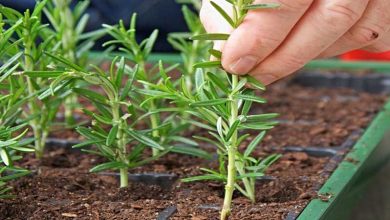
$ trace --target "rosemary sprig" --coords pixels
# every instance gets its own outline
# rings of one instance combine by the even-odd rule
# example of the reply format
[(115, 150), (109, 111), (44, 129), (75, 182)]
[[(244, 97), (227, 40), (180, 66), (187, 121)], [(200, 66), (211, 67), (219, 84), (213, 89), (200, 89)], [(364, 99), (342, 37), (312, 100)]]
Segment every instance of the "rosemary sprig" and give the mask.
[[(250, 115), (250, 109), (253, 103), (265, 103), (265, 100), (255, 95), (254, 91), (244, 86), (248, 84), (253, 88), (264, 90), (265, 88), (262, 84), (250, 76), (239, 77), (223, 71), (220, 59), (223, 52), (211, 49), (209, 53), (218, 59), (214, 61), (207, 61), (195, 64), (195, 68), (199, 68), (195, 75), (195, 92), (186, 85), (184, 75), (181, 79), (181, 89), (175, 88), (169, 77), (161, 75), (162, 80), (151, 87), (163, 93), (164, 98), (172, 100), (172, 102), (188, 106), (188, 112), (200, 120), (196, 124), (203, 128), (207, 128), (212, 138), (204, 136), (196, 138), (216, 146), (219, 157), (219, 170), (201, 169), (207, 174), (183, 179), (184, 182), (203, 180), (213, 180), (225, 182), (225, 195), (223, 207), (221, 213), (221, 219), (225, 219), (230, 215), (233, 191), (237, 189), (254, 203), (255, 199), (255, 186), (256, 178), (263, 176), (266, 169), (279, 158), (279, 155), (272, 155), (264, 159), (251, 157), (251, 155), (264, 136), (266, 130), (273, 128), (277, 123), (271, 120), (278, 114), (271, 114)], [(231, 16), (215, 3), (211, 1), (212, 6), (222, 15), (233, 28), (237, 28), (241, 23), (249, 9), (273, 8), (274, 4), (252, 5), (252, 1), (244, 0), (229, 1), (233, 9), (233, 16)], [(193, 36), (192, 40), (203, 41), (225, 40), (229, 38), (229, 33), (204, 33)], [(246, 142), (250, 134), (242, 134), (248, 130), (261, 131), (246, 147), (245, 152), (240, 152), (238, 147)], [(212, 73), (217, 68), (218, 73)]]
[[(115, 39), (105, 43), (104, 46), (111, 45), (119, 45), (119, 50), (131, 55), (131, 60), (137, 64), (139, 70), (136, 76), (136, 80), (147, 82), (156, 82), (158, 74), (155, 73), (156, 66), (148, 68), (146, 64), (158, 35), (158, 31), (156, 30), (151, 33), (150, 37), (143, 40), (142, 42), (138, 43), (136, 37), (136, 19), (137, 15), (133, 14), (130, 22), (130, 26), (128, 29), (124, 26), (124, 22), (121, 20), (117, 26), (104, 25), (108, 33)], [(169, 137), (165, 136), (166, 132), (162, 134), (158, 128), (162, 123), (162, 119), (159, 113), (148, 114), (149, 124), (152, 130), (153, 139), (161, 143)], [(159, 99), (151, 99), (147, 102), (143, 102), (138, 106), (146, 112), (155, 112), (165, 106), (164, 101)], [(143, 89), (139, 89), (140, 100), (148, 100), (150, 97), (147, 91), (149, 91), (149, 87), (148, 83), (143, 83)], [(153, 155), (158, 155), (160, 150), (158, 149), (153, 149)]]
[[(192, 90), (194, 86), (193, 83), (196, 69), (193, 65), (203, 60), (208, 59), (208, 52), (211, 47), (211, 43), (205, 40), (193, 41), (189, 40), (190, 37), (194, 35), (204, 34), (205, 31), (198, 16), (186, 5), (182, 5), (182, 12), (186, 23), (189, 30), (189, 32), (184, 32), (170, 33), (167, 40), (176, 50), (180, 51), (183, 61), (182, 65), (178, 67), (179, 71), (185, 76), (185, 81), (190, 90)], [(180, 3), (192, 4), (196, 7), (200, 1), (196, 0), (191, 0), (189, 1), (177, 1)]]
[[(38, 158), (42, 158), (46, 141), (52, 122), (55, 117), (62, 100), (61, 96), (52, 97), (42, 100), (37, 100), (36, 98), (40, 92), (48, 87), (50, 83), (49, 78), (44, 72), (49, 69), (51, 60), (45, 56), (43, 52), (53, 40), (55, 36), (42, 35), (47, 32), (48, 26), (41, 23), (42, 11), (48, 0), (38, 2), (32, 12), (28, 10), (22, 14), (10, 8), (0, 6), (0, 11), (3, 16), (7, 18), (7, 23), (12, 26), (12, 30), (17, 38), (10, 38), (8, 49), (3, 54), (1, 58), (6, 60), (8, 64), (14, 63), (16, 68), (11, 69), (8, 73), (2, 76), (2, 80), (12, 75), (18, 78), (15, 82), (18, 88), (22, 88), (23, 96), (28, 99), (26, 102), (27, 108), (23, 108), (23, 116), (28, 119), (28, 123), (32, 129), (35, 140), (35, 153)], [(32, 71), (41, 71), (42, 75), (31, 77), (28, 73)]]
[[(23, 88), (19, 88), (14, 77), (8, 77), (2, 81), (9, 85), (5, 88), (1, 87), (0, 90), (0, 199), (11, 198), (14, 196), (10, 194), (11, 188), (7, 186), (7, 182), (29, 174), (28, 170), (15, 166), (13, 162), (20, 159), (23, 157), (22, 153), (34, 152), (34, 148), (27, 146), (35, 140), (32, 138), (22, 139), (28, 131), (26, 127), (27, 123), (23, 122), (19, 118), (22, 112), (22, 107), (26, 101), (22, 94)], [(5, 71), (0, 71), (0, 76), (2, 76), (6, 70), (2, 69)]]
[[(89, 15), (85, 13), (85, 12), (88, 7), (90, 2), (88, 0), (84, 1), (79, 1), (71, 10), (71, 0), (49, 0), (43, 10), (48, 19), (53, 30), (49, 29), (46, 29), (48, 36), (55, 36), (55, 41), (52, 42), (47, 50), (59, 54), (74, 63), (81, 66), (87, 67), (88, 54), (94, 45), (96, 40), (106, 34), (104, 30), (98, 30), (88, 33), (84, 33), (85, 28), (89, 19)], [(70, 93), (65, 98), (63, 106), (64, 106), (64, 114), (66, 123), (71, 126), (75, 124), (75, 121), (73, 117), (74, 110), (78, 104), (77, 95)]]
[[(125, 64), (125, 58), (120, 58), (116, 57), (112, 62), (110, 69), (107, 71), (95, 66), (93, 70), (88, 70), (83, 68), (60, 56), (49, 54), (47, 55), (67, 67), (64, 71), (53, 71), (49, 74), (56, 76), (56, 80), (52, 81), (51, 88), (40, 95), (41, 100), (53, 94), (55, 95), (66, 85), (70, 85), (73, 80), (79, 80), (99, 88), (96, 90), (74, 87), (73, 92), (88, 99), (95, 107), (97, 111), (91, 111), (84, 108), (84, 113), (94, 119), (89, 127), (78, 127), (77, 131), (86, 138), (86, 141), (73, 147), (76, 148), (85, 148), (93, 145), (97, 148), (88, 149), (84, 149), (84, 151), (104, 157), (108, 162), (98, 165), (90, 170), (93, 172), (100, 172), (106, 170), (119, 170), (120, 174), (120, 186), (125, 188), (128, 184), (128, 170), (140, 166), (157, 159), (170, 151), (202, 157), (211, 157), (205, 152), (196, 148), (194, 142), (179, 135), (186, 126), (177, 127), (173, 126), (172, 119), (175, 115), (169, 116), (154, 128), (144, 128), (146, 119), (149, 119), (150, 115), (157, 114), (164, 112), (176, 112), (181, 109), (176, 108), (164, 107), (151, 111), (140, 107), (145, 101), (151, 101), (150, 94), (156, 94), (154, 90), (148, 89), (140, 89), (135, 84), (137, 76), (140, 70), (137, 65), (133, 68)], [(153, 134), (156, 130), (165, 137), (163, 140), (156, 141)], [(154, 149), (159, 149), (158, 154), (149, 155), (146, 151), (147, 148)], [(147, 99), (142, 99), (144, 94), (148, 94)]]

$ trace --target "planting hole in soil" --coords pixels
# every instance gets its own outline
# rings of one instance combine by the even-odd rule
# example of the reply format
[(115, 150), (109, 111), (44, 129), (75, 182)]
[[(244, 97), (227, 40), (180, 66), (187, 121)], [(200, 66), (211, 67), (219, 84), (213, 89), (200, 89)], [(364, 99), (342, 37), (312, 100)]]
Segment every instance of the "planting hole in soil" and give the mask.
[[(180, 54), (183, 62), (173, 63), (163, 61), (152, 62), (154, 45), (158, 37), (158, 30), (152, 31), (148, 37), (140, 40), (137, 31), (137, 14), (132, 14), (130, 22), (119, 21), (113, 25), (104, 24), (100, 30), (84, 32), (89, 17), (84, 13), (90, 1), (80, 1), (74, 5), (68, 0), (45, 0), (37, 2), (35, 8), (21, 13), (13, 9), (0, 5), (0, 139), (0, 219), (179, 219), (205, 220), (210, 219), (295, 219), (310, 216), (310, 207), (333, 202), (340, 192), (327, 190), (334, 180), (332, 176), (346, 166), (355, 173), (338, 184), (348, 186), (372, 154), (388, 127), (378, 122), (390, 112), (385, 93), (389, 90), (387, 76), (362, 74), (357, 77), (349, 74), (303, 74), (291, 80), (285, 80), (266, 87), (251, 76), (226, 72), (221, 65), (222, 51), (212, 49), (214, 41), (225, 41), (231, 36), (226, 33), (206, 33), (194, 9), (199, 10), (199, 1), (182, 1), (184, 19), (190, 31), (185, 33), (171, 33), (167, 40)], [(278, 4), (255, 4), (250, 0), (228, 0), (234, 12), (232, 16), (211, 0), (211, 5), (234, 30), (242, 23), (249, 11), (256, 10), (271, 13), (279, 8)], [(110, 37), (98, 58), (89, 56), (95, 43), (101, 37)]]

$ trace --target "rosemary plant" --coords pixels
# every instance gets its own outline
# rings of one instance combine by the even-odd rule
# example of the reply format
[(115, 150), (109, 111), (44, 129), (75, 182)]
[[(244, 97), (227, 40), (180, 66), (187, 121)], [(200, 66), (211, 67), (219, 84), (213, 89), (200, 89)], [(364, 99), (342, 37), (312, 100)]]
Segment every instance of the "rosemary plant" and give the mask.
[[(22, 89), (23, 87), (24, 97), (29, 97), (27, 101), (27, 107), (22, 109), (24, 109), (23, 116), (29, 119), (28, 122), (33, 132), (35, 140), (35, 153), (38, 158), (42, 157), (47, 137), (49, 133), (50, 127), (54, 119), (62, 100), (60, 96), (48, 98), (44, 100), (37, 100), (36, 97), (41, 90), (47, 89), (50, 83), (48, 79), (49, 75), (46, 75), (46, 71), (50, 65), (51, 60), (47, 57), (43, 53), (54, 38), (54, 36), (42, 36), (41, 34), (48, 28), (47, 25), (41, 23), (41, 15), (47, 1), (38, 2), (32, 13), (28, 10), (22, 14), (10, 8), (0, 6), (0, 11), (7, 19), (8, 24), (13, 27), (17, 25), (14, 29), (16, 39), (10, 38), (11, 42), (9, 48), (2, 57), (11, 57), (7, 62), (16, 61), (16, 66), (5, 75), (13, 75), (18, 76), (17, 82)], [(40, 71), (40, 74), (29, 75), (33, 71)]]
[[(14, 196), (9, 194), (11, 188), (6, 185), (8, 181), (13, 180), (31, 173), (27, 170), (13, 165), (14, 161), (18, 160), (22, 158), (22, 156), (16, 154), (22, 152), (32, 152), (35, 150), (26, 146), (29, 142), (25, 140), (22, 141), (21, 139), (25, 134), (28, 130), (22, 130), (25, 125), (26, 124), (13, 127), (5, 126), (0, 126), (0, 199), (9, 198)], [(23, 132), (19, 136), (13, 137), (14, 132), (15, 133), (19, 131)], [(0, 97), (1, 100), (5, 97)], [(5, 103), (0, 103), (1, 105)]]
[[(225, 219), (230, 215), (233, 192), (236, 188), (253, 202), (255, 201), (255, 190), (256, 178), (263, 176), (266, 169), (279, 158), (279, 155), (272, 155), (263, 159), (257, 159), (251, 156), (253, 152), (265, 135), (265, 130), (271, 129), (277, 123), (271, 120), (278, 116), (274, 113), (254, 115), (250, 115), (250, 109), (253, 103), (263, 103), (267, 101), (255, 95), (254, 91), (245, 87), (246, 85), (259, 90), (266, 90), (263, 85), (250, 76), (239, 77), (233, 74), (224, 72), (221, 65), (222, 52), (211, 49), (210, 54), (215, 57), (218, 61), (208, 61), (195, 64), (195, 68), (201, 68), (195, 75), (195, 90), (194, 94), (186, 84), (183, 75), (180, 91), (173, 87), (169, 77), (162, 75), (162, 79), (158, 84), (148, 86), (160, 92), (157, 96), (172, 100), (176, 103), (186, 103), (189, 107), (188, 112), (201, 120), (197, 125), (207, 129), (213, 138), (205, 137), (194, 137), (200, 140), (208, 142), (216, 146), (219, 157), (219, 170), (201, 169), (207, 174), (184, 179), (185, 182), (201, 180), (217, 180), (225, 183), (225, 195), (223, 207), (221, 213), (221, 219)], [(251, 0), (227, 0), (232, 5), (234, 16), (230, 17), (224, 10), (215, 3), (211, 1), (215, 9), (235, 28), (240, 25), (249, 9), (261, 9), (278, 7), (274, 4), (253, 5)], [(194, 35), (193, 40), (227, 40), (230, 34), (218, 33)], [(249, 134), (242, 134), (249, 130), (261, 131), (246, 147), (244, 152), (239, 151), (239, 146), (248, 142)], [(214, 68), (218, 69), (218, 74), (206, 71)], [(204, 119), (208, 124), (201, 123)]]
[[(0, 89), (0, 199), (13, 197), (9, 193), (11, 189), (5, 184), (9, 181), (26, 175), (30, 172), (25, 169), (15, 166), (13, 162), (22, 158), (21, 153), (33, 152), (34, 149), (26, 146), (33, 142), (32, 138), (21, 140), (28, 130), (26, 128), (26, 124), (18, 119), (22, 111), (22, 107), (26, 100), (27, 99), (22, 96), (24, 88), (19, 87), (14, 77), (9, 76), (3, 80)], [(0, 76), (5, 76), (6, 70), (2, 67), (0, 71)], [(17, 136), (13, 135), (18, 132)]]
[[(179, 68), (180, 72), (185, 76), (185, 81), (188, 87), (192, 90), (196, 68), (194, 68), (194, 64), (199, 62), (208, 58), (208, 51), (211, 47), (211, 44), (207, 41), (203, 40), (195, 41), (190, 41), (189, 38), (195, 35), (204, 34), (205, 31), (198, 16), (193, 12), (189, 8), (187, 5), (182, 5), (182, 12), (186, 23), (189, 30), (189, 32), (170, 33), (168, 37), (168, 42), (177, 50), (181, 52), (183, 63)], [(190, 4), (197, 8), (200, 1), (196, 0), (189, 1), (178, 1), (179, 3), (183, 3)]]
[[(144, 81), (151, 82), (156, 79), (157, 74), (153, 74), (153, 70), (156, 68), (148, 68), (146, 64), (153, 47), (158, 35), (158, 30), (154, 30), (151, 34), (149, 38), (144, 39), (141, 43), (138, 43), (136, 37), (136, 19), (137, 15), (133, 13), (130, 23), (129, 30), (124, 26), (124, 22), (121, 20), (117, 26), (104, 25), (108, 33), (115, 39), (107, 42), (103, 46), (111, 45), (115, 44), (120, 46), (119, 50), (122, 51), (131, 56), (131, 60), (138, 65), (138, 72), (135, 79)], [(164, 141), (165, 137), (160, 133), (158, 128), (161, 123), (161, 118), (159, 114), (156, 113), (148, 115), (149, 121), (150, 126), (152, 130), (152, 134), (153, 138), (158, 142)], [(154, 112), (162, 107), (157, 105), (159, 104), (156, 100), (152, 100), (146, 104), (140, 105), (146, 112)], [(153, 151), (153, 155), (158, 155), (160, 150), (154, 147)], [(148, 99), (148, 94), (143, 94), (140, 100), (144, 100)], [(149, 89), (147, 85), (145, 85), (144, 89), (147, 90)]]
[[(96, 146), (96, 150), (94, 149), (84, 151), (104, 157), (109, 161), (96, 166), (89, 171), (94, 172), (99, 172), (111, 169), (119, 170), (120, 174), (120, 186), (124, 187), (128, 186), (128, 169), (140, 166), (165, 154), (168, 151), (150, 137), (151, 130), (137, 130), (135, 123), (131, 124), (130, 122), (134, 108), (128, 95), (133, 88), (133, 84), (135, 76), (138, 72), (138, 67), (132, 69), (125, 65), (125, 58), (115, 58), (108, 73), (97, 67), (90, 71), (83, 68), (60, 56), (49, 55), (67, 67), (62, 73), (52, 72), (57, 75), (57, 78), (52, 84), (50, 89), (41, 94), (40, 98), (43, 99), (70, 84), (75, 80), (83, 80), (93, 86), (98, 87), (97, 92), (91, 89), (81, 88), (73, 88), (73, 92), (85, 97), (96, 107), (97, 113), (84, 109), (84, 113), (93, 118), (91, 126), (87, 127), (78, 127), (77, 130), (86, 140), (82, 143), (74, 146), (74, 148), (84, 148), (92, 145)], [(144, 159), (143, 154), (146, 147), (150, 147), (160, 149), (159, 154)], [(132, 148), (128, 147), (131, 143)], [(122, 86), (123, 81), (126, 84)]]
[[(125, 188), (128, 184), (128, 170), (143, 165), (160, 157), (171, 151), (204, 157), (210, 157), (207, 153), (194, 147), (189, 145), (197, 145), (192, 141), (177, 134), (186, 127), (172, 127), (171, 117), (168, 117), (164, 120), (156, 127), (149, 129), (143, 129), (144, 125), (144, 119), (147, 119), (150, 115), (162, 112), (173, 112), (178, 110), (175, 108), (164, 108), (152, 111), (146, 111), (138, 105), (139, 101), (139, 90), (134, 83), (137, 76), (140, 70), (137, 65), (133, 68), (126, 65), (123, 57), (114, 59), (108, 72), (96, 67), (91, 71), (85, 69), (62, 57), (48, 54), (52, 58), (65, 65), (66, 69), (62, 72), (54, 71), (50, 74), (58, 76), (53, 82), (50, 89), (42, 93), (39, 98), (43, 99), (59, 91), (67, 85), (71, 84), (73, 80), (82, 80), (98, 88), (97, 91), (91, 89), (79, 88), (73, 88), (73, 92), (85, 97), (97, 108), (95, 113), (84, 108), (84, 113), (93, 118), (91, 126), (87, 127), (78, 127), (77, 131), (86, 138), (86, 141), (73, 147), (84, 148), (93, 145), (96, 147), (91, 150), (84, 150), (84, 151), (102, 156), (109, 161), (99, 165), (91, 169), (91, 172), (98, 172), (111, 169), (120, 170), (120, 186)], [(156, 130), (166, 138), (159, 141), (154, 141), (154, 133)], [(145, 151), (147, 148), (158, 149), (158, 152), (149, 157)], [(150, 90), (142, 90), (146, 93), (154, 93)]]
[[(55, 36), (56, 41), (53, 41), (49, 50), (61, 55), (70, 61), (81, 66), (87, 66), (88, 54), (98, 38), (105, 34), (105, 30), (97, 30), (92, 32), (84, 33), (89, 17), (85, 12), (90, 2), (88, 1), (80, 1), (71, 9), (71, 0), (51, 0), (47, 2), (46, 6), (43, 10), (50, 23), (53, 30), (49, 29), (47, 34), (50, 36)], [(78, 100), (76, 94), (70, 94), (65, 98), (64, 105), (64, 112), (65, 120), (69, 126), (75, 123), (73, 116), (74, 107), (77, 107)]]

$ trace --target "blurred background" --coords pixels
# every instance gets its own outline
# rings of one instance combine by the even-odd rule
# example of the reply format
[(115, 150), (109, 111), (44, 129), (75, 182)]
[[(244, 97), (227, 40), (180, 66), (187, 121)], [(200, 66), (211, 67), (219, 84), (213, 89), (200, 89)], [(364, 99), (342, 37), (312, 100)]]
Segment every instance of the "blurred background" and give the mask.
[[(117, 24), (120, 19), (123, 19), (126, 25), (128, 25), (130, 21), (131, 16), (135, 11), (138, 15), (137, 20), (137, 38), (143, 39), (149, 36), (154, 29), (159, 29), (159, 37), (155, 47), (155, 52), (172, 52), (172, 47), (166, 42), (167, 34), (171, 32), (179, 32), (187, 30), (186, 25), (181, 12), (181, 5), (174, 0), (90, 0), (90, 6), (86, 12), (90, 15), (89, 22), (87, 26), (86, 31), (96, 30), (102, 27), (102, 24)], [(0, 4), (10, 7), (22, 12), (29, 8), (29, 9), (33, 9), (36, 2), (35, 0), (0, 0)], [(107, 39), (101, 39), (97, 46), (98, 46)], [(75, 4), (78, 1), (74, 1)]]
[[(87, 12), (90, 16), (89, 22), (86, 31), (91, 31), (101, 28), (102, 24), (117, 24), (120, 19), (124, 20), (126, 25), (128, 25), (130, 20), (131, 15), (135, 12), (139, 14), (137, 21), (137, 38), (142, 39), (146, 38), (155, 29), (159, 29), (159, 37), (155, 46), (155, 52), (173, 52), (173, 49), (166, 40), (168, 32), (181, 32), (187, 30), (186, 25), (181, 12), (181, 5), (176, 2), (176, 0), (91, 0)], [(390, 61), (390, 52), (378, 53), (371, 53), (358, 50), (342, 55), (341, 59), (349, 61), (358, 60), (365, 60), (386, 61)], [(0, 4), (16, 9), (20, 11), (24, 11), (28, 8), (33, 9), (35, 4), (36, 0), (0, 0)], [(107, 38), (102, 38), (96, 45), (95, 49), (98, 49), (101, 44), (107, 40)], [(75, 3), (78, 1), (72, 1)]]

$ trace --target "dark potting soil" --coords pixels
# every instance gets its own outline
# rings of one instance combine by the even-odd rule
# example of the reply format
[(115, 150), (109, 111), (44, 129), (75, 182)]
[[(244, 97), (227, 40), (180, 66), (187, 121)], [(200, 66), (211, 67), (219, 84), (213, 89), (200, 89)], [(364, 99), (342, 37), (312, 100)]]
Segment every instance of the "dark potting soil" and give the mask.
[[(16, 199), (0, 200), (0, 219), (147, 219), (155, 219), (168, 207), (174, 212), (171, 219), (190, 219), (195, 220), (218, 219), (220, 206), (223, 200), (223, 187), (222, 183), (208, 182), (182, 183), (178, 180), (170, 187), (164, 187), (131, 182), (127, 189), (118, 189), (119, 182), (114, 177), (87, 173), (90, 168), (103, 160), (95, 156), (83, 154), (63, 148), (55, 148), (47, 152), (41, 162), (29, 156), (18, 164), (33, 171), (31, 176), (11, 182)], [(281, 112), (281, 124), (269, 132), (261, 146), (256, 152), (256, 156), (264, 156), (274, 152), (282, 152), (282, 146), (301, 146), (338, 147), (354, 132), (366, 127), (385, 100), (383, 96), (366, 94), (342, 89), (313, 89), (277, 84), (269, 89), (265, 96), (270, 102), (255, 111), (262, 112)], [(282, 219), (292, 213), (299, 213), (311, 199), (317, 196), (316, 192), (330, 174), (325, 167), (336, 162), (327, 157), (320, 158), (299, 152), (283, 153), (283, 156), (265, 173), (269, 178), (259, 181), (256, 190), (257, 201), (253, 204), (237, 192), (234, 196), (232, 219)], [(162, 173), (174, 173), (180, 178), (201, 174), (199, 167), (217, 168), (216, 161), (208, 161), (188, 156), (169, 154), (159, 160), (130, 172), (135, 173), (153, 172)], [(271, 148), (276, 146), (279, 150)]]
[[(223, 200), (223, 184), (211, 182), (183, 183), (178, 181), (171, 187), (163, 187), (138, 183), (131, 183), (127, 189), (118, 189), (118, 182), (116, 178), (88, 173), (88, 169), (100, 159), (96, 157), (75, 152), (69, 153), (63, 148), (49, 152), (41, 162), (31, 158), (24, 161), (20, 164), (35, 171), (33, 175), (12, 182), (16, 199), (0, 201), (0, 219), (143, 219), (156, 219), (159, 213), (169, 206), (175, 205), (177, 209), (171, 219), (218, 219), (219, 207)], [(328, 162), (329, 158), (317, 158), (311, 157), (304, 153), (286, 153), (267, 173), (272, 179), (259, 181), (257, 188), (257, 202), (253, 204), (236, 192), (233, 204), (233, 214), (231, 219), (281, 219), (290, 211), (301, 210), (312, 197), (316, 196), (314, 189), (324, 181), (325, 176), (321, 175), (324, 165)], [(199, 167), (206, 166), (216, 167), (214, 163), (206, 162), (196, 158), (175, 154), (171, 154), (160, 160), (136, 171), (143, 172), (152, 170), (156, 172), (164, 172), (174, 167), (174, 171), (180, 178), (200, 174)]]
[(287, 86), (283, 84), (277, 84), (270, 87), (263, 96), (268, 100), (268, 103), (260, 106), (261, 112), (273, 112), (280, 113), (280, 124), (273, 129), (269, 131), (262, 144), (263, 146), (272, 147), (298, 146), (303, 147), (313, 146), (320, 147), (339, 147), (354, 132), (366, 127), (383, 105), (386, 100), (386, 96), (377, 94), (372, 94), (360, 92), (348, 89), (305, 88), (298, 86)]

